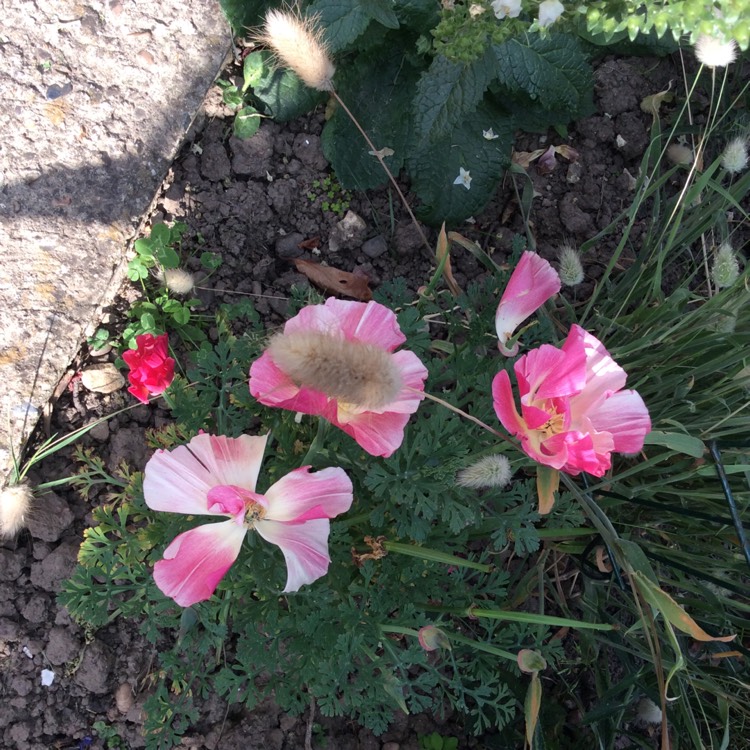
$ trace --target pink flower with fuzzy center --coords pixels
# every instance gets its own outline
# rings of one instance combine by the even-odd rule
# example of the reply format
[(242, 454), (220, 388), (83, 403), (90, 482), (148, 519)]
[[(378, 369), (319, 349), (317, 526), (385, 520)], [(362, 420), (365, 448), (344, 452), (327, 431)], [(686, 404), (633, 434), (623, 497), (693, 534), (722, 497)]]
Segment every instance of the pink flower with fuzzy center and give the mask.
[(280, 547), (286, 561), (287, 579), (284, 592), (293, 592), (326, 574), (330, 560), (328, 552), (329, 519), (349, 510), (353, 499), (351, 481), (341, 468), (328, 468), (311, 474), (309, 466), (299, 468), (282, 477), (263, 494), (256, 493), (255, 488), (268, 436), (241, 436), (237, 438), (199, 434), (187, 444), (168, 451), (158, 450), (146, 465), (143, 488), (146, 504), (153, 510), (188, 514), (229, 517), (227, 521), (202, 525), (178, 535), (165, 550), (163, 559), (155, 564), (154, 578), (159, 589), (183, 607), (211, 598), (221, 579), (238, 556), (246, 533), (253, 529), (265, 540)]
[(322, 417), (354, 438), (363, 449), (372, 455), (388, 457), (402, 444), (405, 425), (423, 398), (427, 370), (415, 353), (395, 350), (406, 340), (392, 311), (377, 302), (360, 303), (329, 298), (324, 304), (305, 307), (285, 324), (284, 331), (272, 339), (266, 352), (251, 365), (249, 386), (251, 394), (263, 404)]
[(535, 253), (526, 250), (522, 255), (510, 278), (497, 309), (495, 321), (500, 351), (506, 356), (515, 356), (520, 348), (516, 341), (511, 348), (507, 348), (506, 344), (520, 324), (560, 290), (561, 286), (560, 278), (551, 264)]
[(635, 454), (642, 449), (646, 435), (651, 429), (650, 417), (643, 401), (636, 391), (623, 389), (627, 376), (595, 337), (577, 325), (573, 325), (561, 349), (545, 344), (521, 357), (514, 365), (521, 402), (521, 414), (517, 412), (508, 372), (502, 371), (494, 378), (492, 388), (495, 411), (503, 426), (513, 435), (521, 439), (523, 450), (532, 458), (542, 464), (575, 476), (583, 471), (600, 478), (611, 467), (611, 452)]

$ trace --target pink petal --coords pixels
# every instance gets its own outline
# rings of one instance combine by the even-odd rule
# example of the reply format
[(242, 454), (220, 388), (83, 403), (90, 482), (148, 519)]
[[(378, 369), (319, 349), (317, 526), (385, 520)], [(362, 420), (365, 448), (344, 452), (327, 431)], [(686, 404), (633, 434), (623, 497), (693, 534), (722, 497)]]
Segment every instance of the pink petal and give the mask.
[(146, 465), (143, 488), (146, 504), (153, 510), (199, 515), (217, 515), (208, 508), (208, 493), (215, 485), (236, 485), (252, 491), (255, 487), (266, 443), (267, 436), (252, 436), (244, 435), (237, 438), (200, 434), (192, 439), (188, 445), (178, 447), (169, 451), (160, 450), (155, 453)]
[(401, 377), (403, 385), (395, 400), (383, 407), (383, 411), (411, 414), (417, 410), (424, 397), (424, 382), (428, 375), (427, 368), (413, 352), (403, 350), (392, 354), (392, 359)]
[(359, 414), (351, 418), (345, 423), (339, 422), (336, 418), (331, 418), (332, 423), (351, 436), (365, 451), (374, 456), (389, 457), (398, 449), (403, 441), (405, 427), (410, 417), (409, 413), (388, 412), (380, 413), (368, 411)]
[(492, 383), (492, 391), (493, 403), (496, 414), (504, 427), (511, 435), (518, 436), (527, 432), (526, 424), (517, 411), (509, 376), (507, 372), (503, 370), (496, 375)]
[[(520, 391), (523, 396), (522, 401), (526, 401), (539, 399), (543, 400), (574, 395), (583, 389), (586, 384), (586, 356), (582, 346), (565, 351), (546, 344), (530, 351), (516, 362), (514, 369), (518, 378)], [(528, 391), (529, 397), (525, 398)]]
[(300, 388), (284, 373), (275, 364), (268, 353), (264, 353), (260, 358), (253, 363), (250, 369), (250, 377), (249, 386), (251, 395), (264, 405), (310, 414), (321, 415), (330, 413), (329, 398), (323, 393), (307, 388)]
[(243, 526), (239, 526), (231, 520), (225, 522), (203, 525), (178, 535), (164, 551), (164, 558), (155, 564), (154, 579), (159, 589), (178, 604), (185, 607), (210, 598), (219, 582), (239, 554), (246, 531)]
[(558, 274), (548, 262), (535, 253), (526, 250), (513, 272), (497, 309), (495, 321), (500, 351), (507, 356), (514, 356), (518, 350), (518, 343), (511, 350), (505, 347), (506, 342), (511, 338), (517, 327), (555, 294), (560, 291), (561, 283)]
[(642, 451), (645, 437), (651, 430), (651, 422), (648, 410), (640, 395), (635, 390), (625, 390), (614, 394), (588, 415), (592, 425), (598, 431), (605, 432), (611, 434), (614, 442), (613, 451), (633, 454)]
[(383, 305), (373, 301), (367, 303), (351, 302), (330, 298), (325, 302), (326, 306), (336, 314), (340, 322), (341, 329), (347, 338), (374, 345), (387, 351), (392, 352), (407, 340), (400, 330), (395, 313)]
[(591, 435), (573, 431), (556, 434), (543, 442), (543, 450), (550, 453), (552, 460), (558, 461), (563, 455), (565, 459), (563, 464), (554, 468), (560, 468), (567, 473), (575, 476), (583, 471), (599, 477), (603, 475), (610, 466), (609, 451), (601, 455), (596, 451), (594, 441)]
[(326, 574), (330, 561), (328, 553), (328, 539), (330, 524), (329, 519), (314, 519), (301, 524), (292, 524), (264, 519), (255, 523), (255, 530), (267, 541), (280, 547), (285, 558), (287, 569), (287, 579), (284, 593), (297, 591), (302, 585), (311, 583)]
[(353, 500), (353, 490), (351, 481), (342, 468), (328, 468), (310, 474), (310, 467), (302, 467), (287, 474), (269, 488), (264, 495), (269, 505), (264, 521), (273, 521), (295, 523), (299, 524), (310, 519), (332, 518), (349, 510)]

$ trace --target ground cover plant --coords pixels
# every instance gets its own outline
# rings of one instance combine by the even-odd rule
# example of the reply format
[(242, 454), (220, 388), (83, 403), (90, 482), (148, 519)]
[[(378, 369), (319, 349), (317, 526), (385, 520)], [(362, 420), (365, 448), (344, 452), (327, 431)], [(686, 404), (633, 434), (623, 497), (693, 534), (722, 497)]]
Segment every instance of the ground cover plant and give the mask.
[[(112, 490), (111, 503), (99, 507), (62, 600), (92, 630), (118, 617), (132, 617), (162, 653), (145, 729), (152, 748), (174, 745), (211, 692), (252, 707), (271, 691), (288, 710), (350, 715), (380, 731), (398, 710), (458, 710), (473, 730), (509, 746), (562, 744), (564, 729), (552, 697), (574, 696), (584, 717), (576, 738), (613, 748), (627, 730), (633, 742), (649, 747), (643, 735), (622, 727), (637, 701), (645, 719), (661, 721), (661, 746), (729, 746), (743, 737), (747, 551), (736, 517), (746, 509), (747, 279), (735, 241), (742, 235), (748, 186), (745, 139), (714, 118), (691, 156), (671, 165), (662, 155), (687, 126), (680, 120), (662, 131), (658, 112), (631, 206), (587, 246), (613, 234), (621, 237), (606, 273), (582, 306), (569, 295), (551, 298), (577, 277), (575, 249), (558, 274), (519, 237), (507, 267), (499, 267), (479, 246), (458, 233), (440, 233), (435, 274), (416, 298), (398, 281), (379, 287), (374, 303), (345, 302), (297, 294), (283, 333), (266, 329), (252, 305), (222, 309), (215, 321), (220, 341), (183, 349), (175, 318), (136, 336), (127, 362), (134, 398), (162, 395), (175, 420), (152, 433), (146, 475), (108, 472), (92, 453), (80, 452), (82, 490), (104, 480)], [(473, 252), (488, 272), (464, 291), (448, 287), (450, 254)], [(570, 383), (552, 377), (539, 361), (561, 365), (571, 360)], [(629, 229), (648, 210), (646, 237), (633, 248)], [(598, 701), (582, 701), (580, 686), (593, 673)], [(730, 110), (742, 90), (726, 99), (717, 92), (716, 113)], [(606, 382), (607, 398), (597, 404), (597, 382)]]

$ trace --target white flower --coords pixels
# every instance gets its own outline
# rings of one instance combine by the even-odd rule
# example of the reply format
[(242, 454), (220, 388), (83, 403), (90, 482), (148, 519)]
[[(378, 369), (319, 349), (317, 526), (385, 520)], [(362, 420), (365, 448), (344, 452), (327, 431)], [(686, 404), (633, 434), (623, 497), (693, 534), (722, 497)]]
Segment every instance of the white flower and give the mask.
[(478, 4), (474, 3), (469, 8), (469, 13), (471, 17), (476, 17), (482, 14), (486, 11), (486, 8)]
[(472, 180), (470, 175), (470, 171), (466, 170), (462, 167), (460, 167), (459, 175), (454, 181), (453, 185), (463, 185), (468, 191), (470, 188), (470, 184)]
[(694, 45), (696, 58), (702, 64), (709, 67), (725, 67), (734, 62), (737, 56), (737, 45), (735, 41), (731, 39), (726, 42), (717, 38), (702, 34), (698, 38)]
[(736, 174), (744, 170), (748, 164), (748, 156), (747, 141), (745, 137), (740, 136), (733, 139), (727, 143), (721, 157), (721, 163), (725, 170), (731, 174)]
[(495, 134), (492, 128), (491, 126), (488, 130), (483, 130), (483, 137), (487, 140), (494, 140), (500, 137), (498, 136), (500, 135)]
[(515, 18), (519, 16), (521, 11), (521, 0), (492, 0), (491, 5), (496, 18), (500, 20), (506, 17), (511, 18)]
[(539, 13), (538, 22), (540, 27), (544, 28), (557, 21), (564, 11), (564, 5), (558, 0), (544, 0), (539, 6)]

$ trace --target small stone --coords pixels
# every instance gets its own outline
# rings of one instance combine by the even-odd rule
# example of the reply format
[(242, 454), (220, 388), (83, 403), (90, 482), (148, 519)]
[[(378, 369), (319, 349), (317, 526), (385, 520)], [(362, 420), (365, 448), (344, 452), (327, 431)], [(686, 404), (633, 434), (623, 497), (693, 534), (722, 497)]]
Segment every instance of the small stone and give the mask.
[(81, 382), (84, 387), (90, 391), (105, 394), (112, 393), (122, 388), (125, 383), (125, 379), (113, 363), (103, 363), (90, 366), (81, 371)]
[(107, 421), (103, 421), (90, 429), (89, 434), (92, 438), (100, 442), (105, 442), (109, 438), (110, 430), (109, 425)]
[(74, 680), (78, 685), (95, 694), (102, 695), (108, 692), (108, 681), (112, 666), (112, 657), (106, 646), (100, 641), (96, 639), (89, 644), (85, 650), (78, 669), (75, 675)]
[(383, 235), (378, 235), (366, 241), (362, 246), (362, 252), (370, 258), (377, 258), (387, 253), (388, 248), (387, 243)]
[(582, 176), (583, 170), (583, 165), (579, 162), (575, 162), (570, 164), (567, 170), (566, 177), (566, 181), (570, 184), (575, 184), (580, 182)]
[(299, 233), (290, 233), (279, 238), (275, 244), (275, 249), (276, 253), (279, 258), (288, 259), (296, 258), (301, 256), (303, 252), (299, 245), (304, 240), (304, 236)]
[(49, 492), (36, 499), (33, 513), (29, 514), (27, 526), (33, 537), (48, 542), (54, 542), (59, 540), (64, 532), (74, 522), (74, 516), (66, 501), (54, 492)]
[(61, 627), (53, 627), (50, 631), (45, 649), (45, 655), (48, 661), (54, 666), (59, 666), (72, 661), (79, 655), (82, 647), (81, 641), (71, 632), (71, 628)]
[(131, 685), (126, 681), (118, 686), (115, 692), (115, 701), (118, 711), (122, 714), (126, 715), (132, 707), (134, 703), (134, 698)]
[(351, 250), (361, 246), (367, 227), (365, 221), (353, 211), (348, 211), (342, 220), (336, 224), (329, 237), (329, 251), (335, 254), (341, 250)]

